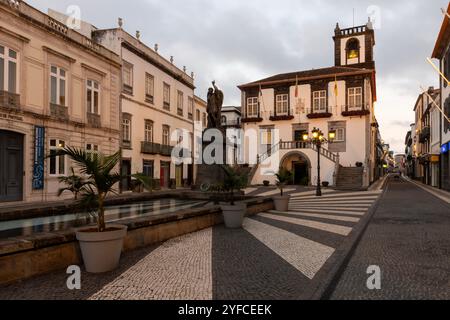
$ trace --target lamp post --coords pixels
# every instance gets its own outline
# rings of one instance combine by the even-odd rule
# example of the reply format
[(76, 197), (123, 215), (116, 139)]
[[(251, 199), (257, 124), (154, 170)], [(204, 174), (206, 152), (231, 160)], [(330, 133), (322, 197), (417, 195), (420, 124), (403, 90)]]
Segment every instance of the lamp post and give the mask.
[(303, 139), (305, 142), (309, 142), (316, 146), (317, 150), (317, 157), (318, 161), (317, 166), (318, 174), (317, 185), (316, 196), (318, 197), (322, 196), (321, 182), (320, 173), (321, 168), (320, 165), (320, 157), (322, 145), (327, 143), (331, 143), (335, 140), (336, 136), (336, 131), (329, 131), (328, 139), (326, 139), (324, 135), (320, 129), (314, 127), (312, 131), (312, 135), (310, 138), (308, 134), (303, 134)]

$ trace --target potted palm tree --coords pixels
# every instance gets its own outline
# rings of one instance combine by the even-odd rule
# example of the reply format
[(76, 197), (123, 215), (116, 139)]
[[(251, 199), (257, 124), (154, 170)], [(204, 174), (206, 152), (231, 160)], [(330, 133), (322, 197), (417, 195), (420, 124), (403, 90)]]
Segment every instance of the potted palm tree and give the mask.
[(293, 177), (292, 172), (284, 168), (280, 168), (278, 173), (276, 174), (277, 182), (276, 181), (277, 186), (280, 190), (280, 196), (277, 196), (273, 198), (275, 207), (275, 210), (280, 211), (288, 211), (290, 196), (288, 195), (284, 195), (284, 188), (287, 184), (291, 182)]
[(79, 192), (81, 197), (79, 202), (85, 210), (96, 216), (97, 226), (93, 226), (83, 227), (76, 230), (76, 237), (79, 242), (86, 271), (92, 273), (101, 273), (110, 271), (114, 269), (118, 266), (123, 246), (123, 241), (127, 232), (127, 226), (115, 224), (105, 224), (105, 200), (108, 194), (115, 193), (114, 187), (122, 178), (120, 174), (114, 171), (120, 160), (121, 155), (120, 151), (110, 156), (99, 154), (92, 155), (84, 150), (67, 147), (59, 151), (53, 156), (68, 156), (77, 166), (81, 174), (86, 176), (84, 183)]
[(244, 203), (235, 203), (235, 191), (239, 192), (248, 185), (248, 170), (242, 167), (236, 166), (230, 166), (224, 165), (222, 167), (225, 172), (225, 176), (223, 186), (224, 190), (228, 193), (228, 204), (222, 204), (221, 207), (223, 213), (225, 225), (228, 228), (233, 228), (233, 229), (242, 227), (244, 218), (247, 210), (247, 205)]
[(83, 179), (83, 178), (75, 174), (73, 167), (71, 169), (72, 174), (69, 176), (58, 177), (59, 182), (66, 185), (66, 187), (58, 189), (58, 197), (59, 197), (66, 191), (72, 192), (76, 201), (77, 200), (79, 195), (86, 183)]

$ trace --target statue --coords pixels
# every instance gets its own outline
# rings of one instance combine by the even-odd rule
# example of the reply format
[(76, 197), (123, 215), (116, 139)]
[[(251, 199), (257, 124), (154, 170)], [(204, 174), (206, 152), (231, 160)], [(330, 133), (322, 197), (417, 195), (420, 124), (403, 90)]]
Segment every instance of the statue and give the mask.
[(212, 81), (213, 88), (209, 88), (207, 98), (208, 127), (206, 128), (210, 129), (214, 128), (221, 129), (221, 112), (224, 99), (224, 95), (222, 91), (217, 87), (215, 81)]

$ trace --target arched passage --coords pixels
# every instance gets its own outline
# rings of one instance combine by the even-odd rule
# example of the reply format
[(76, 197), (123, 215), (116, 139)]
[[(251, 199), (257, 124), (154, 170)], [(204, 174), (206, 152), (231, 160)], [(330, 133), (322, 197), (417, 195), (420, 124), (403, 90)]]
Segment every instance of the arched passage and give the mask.
[(284, 156), (281, 162), (281, 166), (286, 169), (292, 172), (294, 176), (293, 179), (293, 183), (296, 185), (303, 185), (307, 186), (311, 185), (311, 170), (312, 168), (310, 159), (303, 152), (299, 151), (292, 151)]

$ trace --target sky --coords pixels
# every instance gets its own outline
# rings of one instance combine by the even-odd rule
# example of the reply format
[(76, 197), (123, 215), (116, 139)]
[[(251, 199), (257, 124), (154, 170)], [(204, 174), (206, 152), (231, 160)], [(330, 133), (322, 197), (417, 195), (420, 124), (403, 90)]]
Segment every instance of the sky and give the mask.
[(413, 108), (422, 87), (439, 86), (439, 76), (425, 59), (431, 55), (443, 18), (440, 8), (447, 8), (448, 0), (370, 0), (226, 0), (64, 0), (25, 0), (31, 5), (46, 12), (48, 8), (67, 13), (73, 5), (80, 7), (81, 19), (101, 28), (117, 27), (117, 17), (123, 18), (125, 30), (134, 35), (136, 30), (141, 31), (141, 40), (151, 47), (158, 42), (159, 53), (167, 58), (174, 56), (174, 63), (181, 68), (186, 65), (189, 75), (192, 70), (195, 75), (196, 94), (204, 99), (213, 79), (225, 93), (225, 105), (240, 105), (240, 93), (238, 85), (281, 73), (334, 66), (334, 43), (332, 39), (337, 21), (342, 28), (366, 24), (369, 16), (374, 20), (376, 41), (375, 54), (378, 98), (376, 113), (383, 139), (397, 153), (404, 153), (404, 140), (410, 124), (414, 122)]

